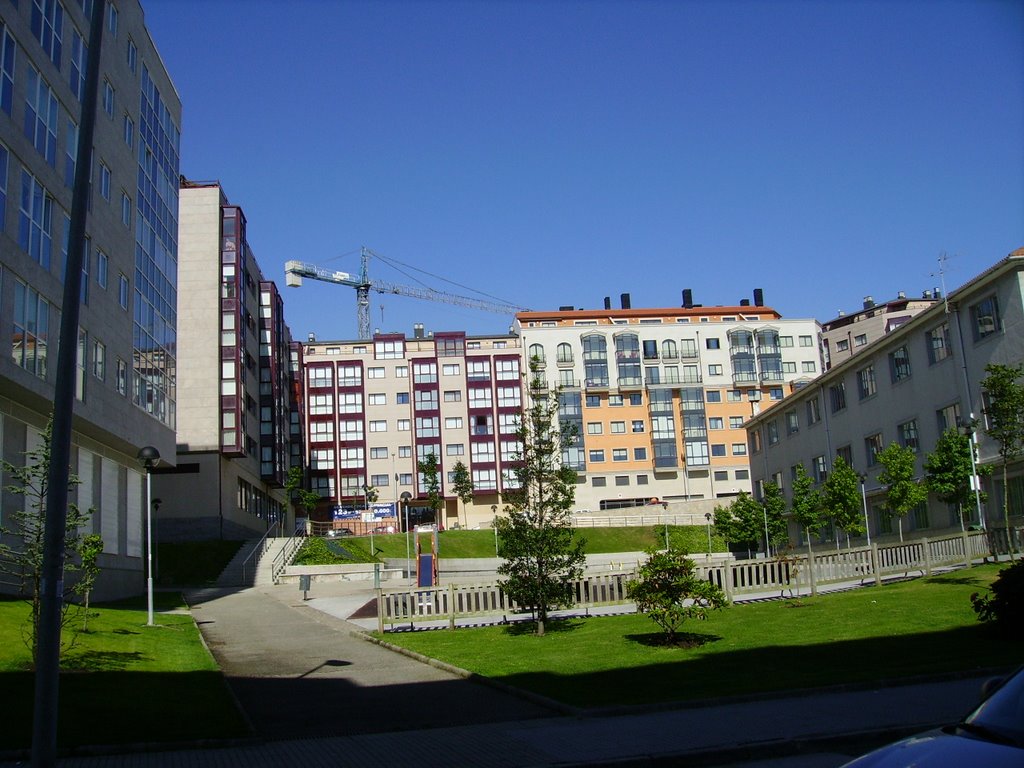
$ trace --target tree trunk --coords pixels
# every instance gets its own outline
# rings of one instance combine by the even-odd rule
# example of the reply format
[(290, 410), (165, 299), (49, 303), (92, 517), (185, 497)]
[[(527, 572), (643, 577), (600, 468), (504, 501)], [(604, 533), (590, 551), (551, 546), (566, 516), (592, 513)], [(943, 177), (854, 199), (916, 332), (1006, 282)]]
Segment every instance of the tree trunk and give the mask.
[(898, 515), (898, 522), (899, 534), (900, 542), (903, 543), (904, 541), (902, 525), (902, 515)]
[(1016, 549), (1014, 545), (1013, 537), (1009, 522), (1009, 502), (1007, 468), (1007, 462), (1004, 460), (1002, 468), (1003, 472), (1003, 498), (1004, 523), (1006, 531), (1008, 551), (1012, 561)]

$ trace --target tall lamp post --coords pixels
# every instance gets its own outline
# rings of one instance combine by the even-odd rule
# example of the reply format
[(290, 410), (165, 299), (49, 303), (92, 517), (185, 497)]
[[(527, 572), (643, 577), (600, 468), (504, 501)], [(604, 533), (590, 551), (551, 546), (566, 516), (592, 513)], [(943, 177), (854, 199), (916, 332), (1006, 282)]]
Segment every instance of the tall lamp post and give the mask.
[(977, 472), (976, 459), (976, 450), (977, 446), (976, 439), (977, 434), (973, 427), (973, 424), (968, 424), (964, 429), (969, 442), (972, 474), (971, 479), (971, 487), (974, 491), (976, 510), (979, 521), (979, 525), (982, 531), (986, 530), (986, 525), (980, 497), (980, 479)]
[(709, 512), (704, 514), (707, 522), (708, 553), (709, 557), (711, 553), (711, 526), (712, 514)]
[(411, 557), (408, 506), (412, 496), (411, 492), (405, 491), (401, 493), (400, 499), (404, 507), (404, 513), (407, 555), (407, 574), (411, 575)]
[(871, 544), (868, 511), (866, 496), (866, 490), (865, 486), (867, 478), (866, 473), (860, 473), (859, 475), (862, 497), (862, 501), (865, 524), (865, 530), (867, 538), (867, 544), (870, 548)]
[(153, 506), (151, 472), (160, 463), (160, 453), (154, 446), (145, 446), (139, 450), (137, 457), (146, 471), (146, 495), (147, 503), (146, 507), (147, 565), (147, 626), (154, 626), (153, 589), (152, 525), (152, 510)]

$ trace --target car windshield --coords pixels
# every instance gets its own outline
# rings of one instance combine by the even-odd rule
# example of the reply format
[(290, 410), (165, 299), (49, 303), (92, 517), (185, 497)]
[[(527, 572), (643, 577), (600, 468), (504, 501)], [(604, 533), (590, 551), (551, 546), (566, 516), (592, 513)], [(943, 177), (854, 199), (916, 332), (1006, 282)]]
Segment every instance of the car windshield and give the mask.
[(1020, 670), (992, 695), (978, 706), (964, 721), (971, 726), (977, 726), (1013, 742), (1019, 746), (1024, 746), (1024, 670)]

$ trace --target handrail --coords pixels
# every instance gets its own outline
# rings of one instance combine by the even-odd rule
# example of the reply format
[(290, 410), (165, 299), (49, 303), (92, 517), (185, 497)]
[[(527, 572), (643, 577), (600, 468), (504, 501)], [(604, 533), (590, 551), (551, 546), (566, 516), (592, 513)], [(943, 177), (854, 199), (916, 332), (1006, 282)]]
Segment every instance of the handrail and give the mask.
[(262, 556), (270, 546), (270, 540), (271, 535), (279, 526), (279, 521), (275, 521), (268, 529), (247, 557), (243, 561), (241, 565), (241, 576), (243, 584), (247, 583), (246, 575), (249, 565), (249, 561), (255, 557), (257, 562), (253, 565), (257, 567)]
[(293, 556), (303, 541), (303, 536), (294, 536), (289, 539), (273, 560), (271, 566), (272, 579), (275, 584), (279, 582), (279, 576), (291, 561)]

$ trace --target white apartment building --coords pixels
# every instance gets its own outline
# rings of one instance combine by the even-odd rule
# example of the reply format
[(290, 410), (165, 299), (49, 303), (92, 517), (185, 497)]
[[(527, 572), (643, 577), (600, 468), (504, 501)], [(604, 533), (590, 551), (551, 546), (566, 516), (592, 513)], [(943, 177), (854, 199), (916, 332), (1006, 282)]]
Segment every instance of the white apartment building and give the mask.
[[(413, 335), (376, 333), (372, 339), (356, 341), (310, 341), (303, 345), (304, 421), (311, 486), (325, 499), (317, 518), (328, 521), (335, 510), (364, 506), (368, 487), (375, 490), (378, 502), (397, 506), (407, 494), (413, 521), (425, 518), (427, 490), (416, 467), (430, 453), (437, 457), (444, 505), (437, 522), (444, 527), (489, 527), (510, 481), (509, 466), (516, 451), (516, 433), (522, 405), (522, 349), (517, 336), (468, 336), (463, 332), (438, 332), (427, 336), (419, 325)], [(451, 490), (451, 472), (460, 460), (471, 473), (475, 499), (465, 508)]]
[[(101, 533), (104, 543), (97, 595), (103, 599), (136, 593), (143, 588), (144, 476), (136, 455), (142, 446), (154, 446), (167, 461), (174, 462), (176, 412), (177, 238), (180, 100), (148, 32), (138, 0), (122, 0), (105, 5), (90, 205), (86, 227), (71, 465), (81, 482), (70, 496), (81, 508), (94, 510), (87, 533)], [(59, 330), (74, 175), (92, 0), (58, 2), (9, 2), (0, 7), (0, 326), (10, 334), (9, 353), (0, 357), (0, 444), (5, 459), (17, 465), (38, 445), (54, 401), (54, 356)], [(25, 501), (5, 491), (0, 499), (0, 523), (10, 524), (10, 513)]]
[(579, 442), (563, 458), (580, 473), (575, 502), (580, 512), (622, 508), (648, 503), (724, 498), (751, 490), (746, 428), (749, 419), (815, 379), (821, 372), (818, 323), (812, 319), (788, 319), (764, 305), (760, 290), (737, 306), (695, 306), (687, 289), (682, 307), (633, 309), (626, 293), (619, 309), (612, 309), (607, 298), (603, 310), (564, 309), (519, 313), (515, 325), (527, 360), (537, 360), (550, 387), (559, 389), (561, 420), (574, 423)]
[[(758, 496), (765, 481), (777, 482), (788, 495), (798, 464), (821, 484), (838, 454), (864, 476), (871, 538), (893, 534), (896, 524), (883, 507), (875, 455), (893, 441), (918, 452), (918, 469), (923, 478), (923, 462), (945, 428), (966, 426), (977, 420), (978, 453), (981, 464), (998, 464), (998, 446), (984, 432), (984, 401), (980, 385), (988, 363), (1015, 365), (1024, 360), (1024, 249), (1020, 249), (868, 346), (854, 356), (838, 363), (813, 383), (787, 397), (773, 409), (755, 416), (747, 426), (754, 484)], [(903, 522), (903, 529), (926, 531), (961, 527), (958, 512), (933, 497)], [(1002, 484), (991, 477), (984, 480), (989, 502), (981, 511), (989, 525), (1001, 526)], [(1011, 470), (1010, 505), (1016, 517), (1024, 512), (1024, 470), (1019, 461)], [(976, 510), (969, 510), (968, 524), (980, 524)], [(791, 526), (791, 539), (801, 542), (801, 533)]]

